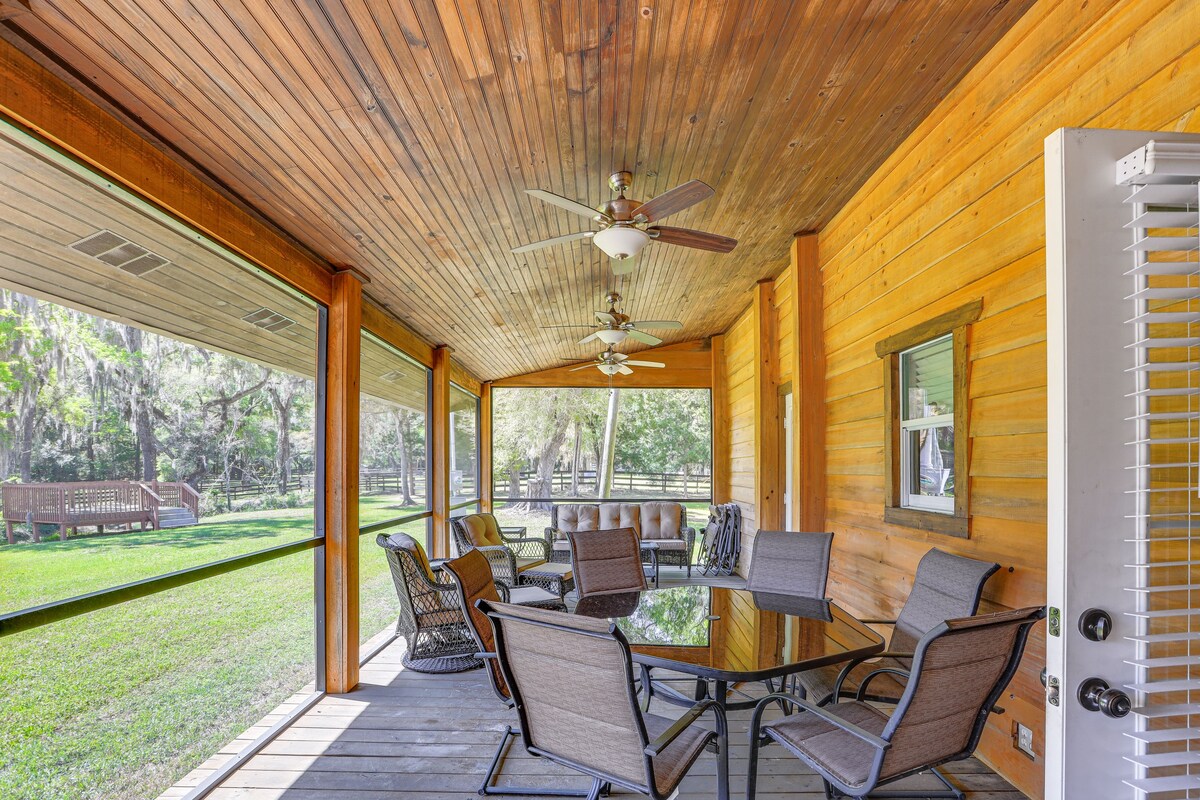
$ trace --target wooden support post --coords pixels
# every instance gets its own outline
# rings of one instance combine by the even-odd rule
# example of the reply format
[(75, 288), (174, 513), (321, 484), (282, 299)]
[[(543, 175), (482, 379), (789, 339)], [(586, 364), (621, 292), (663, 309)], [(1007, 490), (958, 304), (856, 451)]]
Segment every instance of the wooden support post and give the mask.
[(480, 395), (479, 454), (479, 495), (481, 503), (481, 510), (485, 513), (493, 513), (492, 414), (492, 386), (490, 381), (481, 384)]
[(359, 677), (359, 523), (358, 503), (360, 366), (362, 282), (355, 273), (347, 271), (333, 275), (328, 318), (326, 381), (325, 530), (325, 688), (331, 693), (347, 693), (357, 685)]
[(778, 387), (778, 340), (773, 299), (774, 281), (766, 278), (757, 284), (754, 295), (753, 310), (755, 329), (754, 353), (755, 373), (754, 377), (755, 461), (756, 490), (755, 519), (758, 529), (775, 530), (783, 528), (783, 485), (785, 481), (781, 455), (781, 423)]
[(818, 235), (814, 232), (796, 234), (791, 250), (792, 283), (794, 295), (793, 416), (794, 485), (789, 489), (793, 494), (793, 523), (799, 531), (817, 532), (825, 530), (826, 480), (825, 423), (825, 365), (823, 301), (823, 284), (819, 260)]
[(432, 558), (445, 558), (450, 556), (449, 532), (450, 502), (450, 385), (451, 349), (443, 345), (435, 348), (433, 352), (432, 377), (432, 419), (430, 423), (430, 444), (432, 451), (430, 459), (429, 485), (432, 504)]
[(713, 504), (730, 503), (731, 488), (730, 483), (731, 456), (730, 447), (730, 424), (727, 383), (727, 370), (725, 362), (725, 338), (722, 334), (711, 337), (712, 468), (711, 489)]

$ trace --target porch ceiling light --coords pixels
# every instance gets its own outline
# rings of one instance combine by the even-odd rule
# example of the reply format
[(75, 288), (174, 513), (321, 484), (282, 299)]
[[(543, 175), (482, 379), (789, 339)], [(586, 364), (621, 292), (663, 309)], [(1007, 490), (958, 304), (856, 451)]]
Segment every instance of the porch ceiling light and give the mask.
[(627, 331), (620, 329), (601, 329), (595, 334), (601, 341), (610, 346), (614, 346), (619, 344), (628, 337)]
[(610, 376), (615, 375), (620, 369), (620, 365), (614, 364), (598, 364), (598, 369), (603, 373)]
[(625, 225), (614, 225), (594, 234), (592, 242), (613, 259), (622, 260), (636, 256), (640, 251), (650, 240), (650, 235), (638, 228)]

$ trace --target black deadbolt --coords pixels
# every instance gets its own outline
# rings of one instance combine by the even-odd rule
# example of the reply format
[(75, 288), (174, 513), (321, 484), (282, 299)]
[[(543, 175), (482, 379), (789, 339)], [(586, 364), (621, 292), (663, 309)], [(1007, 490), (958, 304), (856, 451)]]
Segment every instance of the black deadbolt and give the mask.
[(1097, 642), (1106, 640), (1112, 631), (1112, 617), (1105, 611), (1098, 608), (1092, 608), (1085, 611), (1080, 617), (1078, 625), (1080, 631), (1085, 638)]

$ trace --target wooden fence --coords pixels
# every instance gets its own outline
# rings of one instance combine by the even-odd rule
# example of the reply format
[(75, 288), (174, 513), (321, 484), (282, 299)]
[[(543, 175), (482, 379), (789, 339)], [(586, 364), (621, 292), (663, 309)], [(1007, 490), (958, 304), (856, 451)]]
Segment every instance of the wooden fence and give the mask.
[[(660, 494), (685, 497), (694, 495), (704, 497), (711, 496), (711, 476), (707, 474), (661, 473), (625, 471), (613, 471), (612, 491), (626, 491), (640, 496), (644, 494)], [(551, 479), (551, 494), (570, 494), (573, 476), (569, 470), (556, 470)], [(594, 491), (598, 480), (596, 470), (580, 470), (578, 478), (579, 486)], [(496, 497), (507, 497), (509, 492), (507, 476), (496, 474)], [(529, 482), (537, 477), (535, 471), (523, 471), (519, 473), (523, 495), (527, 495)]]

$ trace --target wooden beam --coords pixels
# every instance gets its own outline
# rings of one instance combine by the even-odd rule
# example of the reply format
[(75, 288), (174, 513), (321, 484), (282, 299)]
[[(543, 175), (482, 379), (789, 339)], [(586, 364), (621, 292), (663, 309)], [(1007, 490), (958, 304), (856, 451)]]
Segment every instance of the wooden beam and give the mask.
[(461, 388), (477, 396), (481, 396), (482, 388), (482, 381), (455, 359), (452, 359), (450, 366), (450, 380)]
[(344, 272), (332, 276), (332, 299), (329, 305), (326, 376), (325, 531), (325, 673), (326, 692), (343, 693), (354, 688), (359, 678), (359, 515), (358, 511), (360, 359), (361, 335), (361, 281), (353, 272)]
[(428, 479), (432, 506), (432, 558), (445, 558), (450, 556), (450, 540), (448, 527), (450, 498), (449, 450), (450, 444), (450, 379), (452, 350), (444, 345), (433, 349), (432, 378), (432, 418), (429, 423), (431, 455)]
[(755, 289), (753, 304), (753, 316), (756, 334), (754, 344), (754, 407), (755, 411), (754, 440), (756, 487), (755, 513), (758, 529), (773, 530), (783, 528), (783, 473), (781, 455), (781, 444), (778, 384), (778, 345), (773, 298), (774, 282), (771, 278), (759, 281)]
[(722, 334), (711, 337), (711, 370), (712, 480), (712, 495), (714, 504), (730, 502), (730, 424), (729, 403), (727, 387), (727, 368), (725, 362), (725, 336)]
[(492, 443), (493, 436), (492, 419), (492, 382), (483, 382), (480, 389), (479, 457), (479, 494), (481, 502), (481, 510), (486, 513), (493, 513), (493, 456)]
[(633, 375), (608, 377), (596, 369), (570, 371), (581, 364), (575, 363), (531, 373), (499, 379), (494, 382), (495, 387), (588, 387), (607, 388), (611, 385), (620, 388), (709, 388), (712, 384), (712, 362), (707, 341), (702, 340), (663, 346), (630, 353), (634, 359), (664, 362), (665, 368), (635, 368)]
[(826, 478), (825, 423), (825, 365), (823, 283), (820, 265), (817, 233), (805, 233), (796, 235), (791, 249), (794, 339), (792, 372), (793, 378), (793, 423), (791, 432), (794, 457), (793, 466), (793, 518), (790, 522), (796, 530), (814, 532), (825, 530)]
[(294, 243), (275, 229), (96, 104), (7, 41), (0, 38), (0, 114), (154, 204), (322, 303), (331, 302), (330, 266)]
[(375, 303), (368, 300), (363, 303), (362, 327), (425, 366), (432, 367), (433, 347), (388, 311)]

